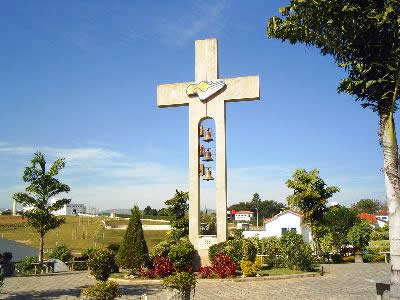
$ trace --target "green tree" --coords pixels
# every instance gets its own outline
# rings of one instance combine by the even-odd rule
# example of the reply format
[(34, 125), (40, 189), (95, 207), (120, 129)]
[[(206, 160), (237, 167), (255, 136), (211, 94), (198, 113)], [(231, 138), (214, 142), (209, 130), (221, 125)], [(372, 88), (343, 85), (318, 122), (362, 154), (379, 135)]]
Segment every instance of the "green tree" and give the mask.
[(143, 210), (143, 214), (146, 215), (152, 215), (152, 210), (151, 206), (145, 206), (147, 207)]
[(157, 215), (162, 216), (169, 216), (169, 212), (167, 208), (160, 208), (162, 209), (158, 210)]
[(293, 174), (291, 179), (287, 180), (286, 184), (288, 188), (293, 189), (293, 195), (288, 196), (287, 199), (289, 207), (299, 208), (304, 215), (305, 222), (312, 223), (321, 220), (327, 207), (328, 199), (335, 193), (340, 191), (338, 187), (334, 186), (327, 186), (322, 178), (319, 177), (319, 170), (314, 169), (308, 172), (304, 169), (296, 169)]
[[(262, 200), (259, 207), (259, 215), (266, 217), (271, 217), (277, 214), (286, 208), (286, 206), (282, 203), (277, 202), (273, 200)], [(229, 210), (233, 209), (238, 211), (241, 210), (246, 210), (250, 211), (254, 209), (254, 208), (251, 202), (239, 202), (239, 203), (229, 206)]]
[(303, 214), (304, 218), (304, 222), (311, 226), (313, 237), (315, 236), (315, 232), (313, 232), (314, 225), (315, 225), (322, 221), (323, 215), (327, 208), (328, 199), (335, 193), (339, 192), (339, 188), (335, 186), (327, 186), (322, 178), (319, 177), (319, 170), (314, 169), (308, 172), (304, 169), (296, 169), (293, 174), (291, 179), (286, 181), (287, 188), (293, 189), (293, 195), (288, 196), (287, 199), (289, 207), (298, 208)]
[(123, 267), (129, 269), (133, 272), (139, 268), (144, 265), (148, 265), (149, 261), (149, 257), (148, 248), (146, 243), (144, 237), (141, 220), (141, 214), (139, 208), (135, 205), (132, 210), (131, 209), (132, 214), (129, 220), (128, 226), (118, 252), (117, 259), (118, 264)]
[(355, 211), (349, 208), (340, 205), (336, 205), (329, 208), (323, 217), (323, 223), (326, 227), (330, 235), (334, 249), (338, 253), (342, 245), (347, 244), (348, 242), (347, 236), (349, 232), (353, 226), (360, 222), (356, 215)]
[(241, 210), (245, 210), (249, 211), (252, 210), (252, 204), (249, 202), (240, 202), (235, 204), (234, 204), (230, 206), (229, 205), (229, 210), (235, 210), (239, 211)]
[(58, 227), (65, 222), (65, 218), (53, 215), (53, 212), (59, 210), (66, 204), (70, 203), (71, 199), (59, 199), (49, 204), (49, 199), (63, 193), (67, 193), (71, 190), (69, 186), (60, 182), (56, 177), (65, 166), (65, 158), (58, 159), (51, 165), (50, 169), (46, 169), (46, 163), (45, 156), (40, 152), (36, 152), (31, 161), (31, 166), (25, 168), (23, 176), (23, 181), (29, 183), (24, 192), (14, 193), (13, 199), (29, 209), (23, 214), (27, 219), (28, 224), (39, 234), (40, 240), (39, 260), (42, 265), (43, 261), (44, 238), (47, 232)]
[(251, 204), (253, 209), (260, 209), (261, 207), (262, 200), (261, 199), (258, 193), (254, 193), (251, 200)]
[(363, 220), (352, 227), (348, 233), (348, 237), (347, 237), (349, 241), (354, 247), (356, 251), (361, 251), (365, 250), (369, 243), (373, 229), (369, 223)]
[(286, 208), (285, 204), (277, 202), (273, 200), (263, 200), (261, 203), (259, 214), (265, 217), (272, 217), (282, 211), (286, 209)]
[(351, 208), (356, 211), (357, 215), (359, 213), (365, 213), (374, 214), (379, 211), (382, 210), (386, 209), (386, 205), (378, 200), (374, 199), (360, 199), (359, 201), (353, 204), (352, 204)]
[(189, 221), (188, 216), (189, 206), (188, 202), (189, 200), (189, 196), (188, 192), (185, 192), (176, 190), (174, 197), (164, 202), (169, 210), (169, 215), (173, 216), (173, 220), (171, 220), (171, 227), (178, 230), (182, 231), (182, 235), (184, 236), (188, 235), (189, 231)]
[[(398, 29), (400, 25), (400, 2), (396, 0), (345, 0), (341, 1), (331, 0), (317, 0), (313, 1), (297, 0), (291, 0), (288, 6), (280, 8), (281, 17), (273, 17), (269, 19), (267, 32), (270, 37), (286, 40), (293, 44), (301, 43), (318, 48), (322, 55), (329, 55), (333, 57), (338, 66), (346, 70), (348, 76), (339, 83), (338, 91), (347, 93), (355, 97), (356, 101), (360, 101), (362, 107), (371, 109), (379, 115), (379, 128), (378, 137), (383, 152), (384, 164), (383, 169), (387, 200), (389, 209), (389, 225), (391, 237), (400, 237), (400, 195), (398, 150), (394, 120), (394, 114), (397, 108), (396, 102), (400, 96), (398, 92), (400, 83), (400, 34)], [(391, 298), (400, 298), (400, 271), (392, 266), (391, 270)], [(400, 254), (392, 253), (394, 257)], [(393, 238), (392, 243), (398, 241)], [(391, 249), (397, 248), (393, 244)]]
[(257, 228), (259, 225), (258, 223), (259, 219), (259, 211), (261, 207), (262, 201), (258, 193), (254, 193), (251, 201), (252, 209), (256, 211), (257, 221)]

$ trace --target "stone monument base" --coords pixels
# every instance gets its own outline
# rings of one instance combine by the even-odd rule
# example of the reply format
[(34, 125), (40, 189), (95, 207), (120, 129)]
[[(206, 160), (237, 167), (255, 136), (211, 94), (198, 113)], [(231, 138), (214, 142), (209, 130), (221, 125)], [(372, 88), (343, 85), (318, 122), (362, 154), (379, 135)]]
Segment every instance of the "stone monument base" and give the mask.
[(211, 262), (209, 261), (208, 252), (209, 247), (213, 245), (217, 244), (217, 236), (215, 235), (199, 235), (198, 237), (195, 254), (193, 258), (193, 267), (195, 271), (198, 271), (201, 266), (205, 266), (210, 265)]

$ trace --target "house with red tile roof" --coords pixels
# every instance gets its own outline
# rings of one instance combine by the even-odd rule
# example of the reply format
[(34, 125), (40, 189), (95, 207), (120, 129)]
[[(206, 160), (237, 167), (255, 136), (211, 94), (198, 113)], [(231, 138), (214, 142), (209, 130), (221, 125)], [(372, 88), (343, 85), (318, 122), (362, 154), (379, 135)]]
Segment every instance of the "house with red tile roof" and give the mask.
[(359, 213), (357, 216), (359, 219), (364, 220), (371, 224), (374, 228), (382, 228), (388, 222), (385, 220), (381, 219), (381, 216), (374, 215), (366, 213)]

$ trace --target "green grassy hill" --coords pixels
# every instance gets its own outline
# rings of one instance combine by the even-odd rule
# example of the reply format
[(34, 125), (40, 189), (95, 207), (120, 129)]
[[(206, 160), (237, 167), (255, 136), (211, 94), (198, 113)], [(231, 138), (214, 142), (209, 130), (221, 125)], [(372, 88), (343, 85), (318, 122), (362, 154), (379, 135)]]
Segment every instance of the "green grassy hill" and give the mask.
[[(45, 249), (50, 249), (57, 245), (65, 244), (67, 247), (71, 248), (73, 252), (77, 254), (89, 247), (106, 247), (111, 244), (119, 244), (123, 237), (125, 230), (105, 230), (101, 221), (107, 218), (101, 217), (92, 217), (66, 216), (66, 223), (57, 229), (50, 231), (45, 238)], [(33, 229), (26, 225), (26, 222), (19, 217), (0, 216), (0, 237), (12, 240), (35, 247), (39, 247), (39, 241), (38, 234), (33, 231)], [(166, 238), (166, 231), (144, 231), (144, 235), (149, 249)], [(128, 221), (122, 220), (126, 223)]]

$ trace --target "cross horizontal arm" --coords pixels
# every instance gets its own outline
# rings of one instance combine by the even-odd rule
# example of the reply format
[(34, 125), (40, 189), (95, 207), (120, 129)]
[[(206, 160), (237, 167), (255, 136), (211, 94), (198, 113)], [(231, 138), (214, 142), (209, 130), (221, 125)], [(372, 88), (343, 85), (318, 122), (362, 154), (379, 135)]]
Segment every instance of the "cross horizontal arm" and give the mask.
[(242, 101), (259, 100), (260, 98), (259, 76), (248, 76), (247, 77), (243, 77), (229, 78), (225, 79), (226, 90), (216, 97), (216, 99), (220, 97), (227, 102), (235, 102)]
[[(259, 76), (249, 76), (245, 77), (227, 78), (224, 81), (226, 85), (226, 89), (212, 100), (221, 99), (227, 102), (231, 102), (255, 100), (259, 100), (260, 96), (259, 81)], [(157, 103), (158, 107), (171, 107), (188, 105), (190, 101), (198, 101), (198, 99), (189, 97), (186, 93), (187, 87), (194, 82), (186, 82), (182, 83), (157, 85)]]
[(186, 94), (186, 90), (189, 85), (194, 83), (192, 82), (186, 82), (182, 83), (168, 84), (157, 85), (157, 103), (158, 107), (167, 107), (184, 106), (189, 104), (190, 100), (193, 100)]

